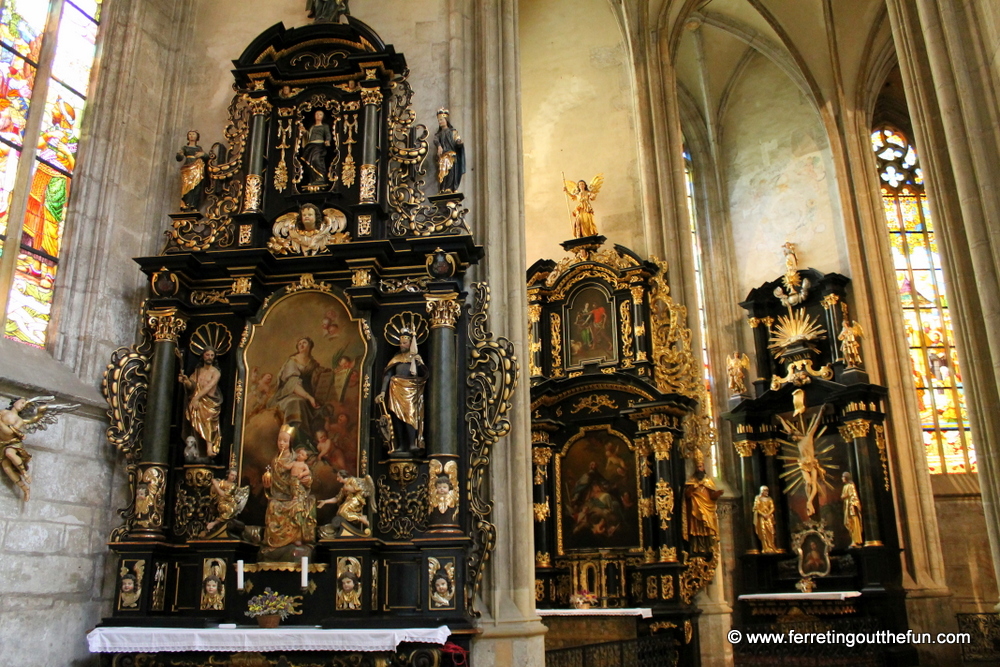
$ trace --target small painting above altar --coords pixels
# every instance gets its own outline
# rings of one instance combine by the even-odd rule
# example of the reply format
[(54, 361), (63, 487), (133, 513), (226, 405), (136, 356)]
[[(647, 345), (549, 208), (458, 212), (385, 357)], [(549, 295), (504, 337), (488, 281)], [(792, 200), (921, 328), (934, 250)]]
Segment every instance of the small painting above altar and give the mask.
[(343, 302), (331, 293), (311, 291), (286, 296), (272, 305), (247, 344), (244, 358), (247, 377), (247, 399), (244, 405), (243, 440), (241, 475), (252, 491), (246, 515), (250, 522), (263, 523), (267, 501), (264, 490), (264, 473), (278, 452), (279, 431), (284, 427), (290, 434), (290, 447), (298, 461), (291, 469), (307, 494), (319, 498), (334, 498), (340, 487), (336, 474), (343, 469), (351, 476), (357, 475), (359, 462), (359, 426), (361, 406), (361, 377), (367, 349), (358, 320), (353, 320)]
[(576, 366), (588, 361), (614, 361), (616, 357), (615, 350), (614, 305), (603, 290), (595, 286), (589, 286), (575, 293), (568, 308), (568, 316), (566, 320), (568, 325), (569, 357), (567, 366)]
[(561, 520), (559, 526), (561, 551), (605, 549), (616, 548), (627, 549), (640, 547), (640, 538), (637, 496), (638, 481), (635, 454), (631, 445), (626, 437), (606, 427), (597, 427), (601, 430), (583, 430), (569, 441), (557, 461), (557, 482), (559, 486)]

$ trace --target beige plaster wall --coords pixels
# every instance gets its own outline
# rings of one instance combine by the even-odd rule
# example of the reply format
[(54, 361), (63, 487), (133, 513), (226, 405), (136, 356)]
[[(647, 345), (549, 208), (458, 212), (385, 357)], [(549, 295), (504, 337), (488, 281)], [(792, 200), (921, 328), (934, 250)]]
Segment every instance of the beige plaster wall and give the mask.
[(737, 261), (736, 280), (748, 290), (776, 277), (784, 268), (781, 246), (786, 240), (797, 244), (800, 266), (849, 274), (849, 263), (829, 145), (819, 114), (807, 99), (779, 69), (758, 54), (751, 61), (731, 89), (722, 123), (722, 164)]
[(594, 205), (598, 230), (610, 240), (644, 253), (639, 167), (634, 100), (626, 45), (607, 0), (522, 0), (519, 9), (522, 131), (527, 264), (542, 258), (561, 258), (565, 253), (557, 244), (572, 237), (572, 229), (560, 174), (571, 180), (590, 179), (602, 172), (606, 181)]

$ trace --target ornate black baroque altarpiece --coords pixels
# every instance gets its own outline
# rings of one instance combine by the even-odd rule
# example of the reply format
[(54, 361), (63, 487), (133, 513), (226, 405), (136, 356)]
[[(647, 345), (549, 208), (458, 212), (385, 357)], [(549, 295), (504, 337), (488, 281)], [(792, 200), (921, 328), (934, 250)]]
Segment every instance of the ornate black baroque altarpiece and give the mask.
[[(175, 626), (254, 622), (245, 615), (252, 598), (268, 589), (297, 598), (286, 623), (332, 627), (451, 627), (453, 643), (468, 649), (475, 599), (495, 537), (487, 481), (491, 446), (509, 429), (505, 418), (518, 369), (510, 344), (487, 331), (488, 286), (468, 283), (465, 272), (485, 255), (468, 230), (459, 185), (465, 149), (442, 109), (435, 138), (414, 121), (405, 59), (364, 23), (348, 17), (346, 22), (320, 22), (292, 30), (276, 24), (257, 37), (234, 63), (235, 89), (223, 138), (206, 149), (195, 131), (180, 152), (181, 192), (161, 255), (136, 259), (151, 285), (143, 306), (141, 343), (116, 351), (104, 378), (112, 425), (108, 437), (126, 456), (132, 500), (110, 542), (119, 562), (112, 625)], [(439, 649), (404, 649), (391, 656), (324, 656), (357, 664), (446, 664)], [(425, 158), (439, 147), (437, 194), (425, 196)]]
[(558, 263), (542, 259), (528, 270), (534, 492), (536, 601), (541, 609), (591, 604), (598, 607), (651, 607), (654, 614), (636, 629), (642, 634), (671, 634), (681, 664), (697, 664), (697, 608), (693, 597), (714, 577), (719, 558), (716, 502), (721, 494), (704, 468), (714, 432), (702, 411), (705, 391), (700, 365), (692, 351), (686, 308), (672, 300), (665, 263), (645, 260), (623, 246), (604, 247), (604, 238), (596, 235), (563, 243), (569, 255)]
[[(785, 274), (752, 290), (741, 306), (746, 310), (754, 341), (754, 365), (746, 354), (734, 353), (728, 360), (730, 411), (723, 417), (731, 423), (741, 471), (742, 505), (736, 541), (741, 563), (736, 584), (739, 600), (733, 625), (748, 630), (786, 630), (858, 632), (905, 631), (907, 627), (886, 433), (887, 389), (870, 382), (861, 355), (862, 327), (850, 317), (847, 299), (850, 280), (842, 275), (799, 268), (794, 244), (785, 244)], [(762, 665), (790, 649), (757, 647)], [(889, 647), (884, 650), (901, 656), (909, 647)], [(748, 653), (739, 662), (756, 665)], [(744, 377), (745, 369), (751, 370), (749, 387)]]

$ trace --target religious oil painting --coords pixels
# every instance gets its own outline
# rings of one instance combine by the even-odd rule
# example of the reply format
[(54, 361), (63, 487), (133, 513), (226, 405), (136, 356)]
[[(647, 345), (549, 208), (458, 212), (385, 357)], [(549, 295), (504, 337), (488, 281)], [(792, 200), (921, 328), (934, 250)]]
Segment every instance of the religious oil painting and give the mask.
[(804, 534), (801, 544), (797, 549), (799, 573), (803, 576), (813, 576), (820, 577), (829, 575), (831, 565), (828, 552), (828, 546), (819, 532), (815, 531), (809, 531)]
[(615, 361), (615, 346), (614, 304), (600, 287), (588, 286), (573, 295), (567, 310), (567, 334), (569, 359), (566, 366), (576, 366), (588, 361)]
[(557, 477), (559, 488), (561, 551), (613, 548), (636, 548), (640, 546), (636, 460), (634, 451), (625, 437), (604, 427), (582, 431), (570, 440), (557, 460)]
[[(318, 499), (334, 498), (341, 487), (336, 474), (342, 469), (352, 476), (358, 475), (362, 376), (367, 350), (360, 320), (352, 318), (343, 300), (328, 292), (308, 291), (287, 295), (271, 305), (260, 324), (254, 327), (244, 353), (246, 387), (243, 408), (241, 483), (252, 487), (245, 514), (248, 524), (263, 524), (267, 503), (263, 480), (268, 467), (278, 454), (279, 430), (290, 431), (290, 448), (297, 458), (290, 472), (308, 495)], [(331, 516), (319, 518), (321, 524), (330, 520), (334, 511), (334, 507), (321, 511)]]

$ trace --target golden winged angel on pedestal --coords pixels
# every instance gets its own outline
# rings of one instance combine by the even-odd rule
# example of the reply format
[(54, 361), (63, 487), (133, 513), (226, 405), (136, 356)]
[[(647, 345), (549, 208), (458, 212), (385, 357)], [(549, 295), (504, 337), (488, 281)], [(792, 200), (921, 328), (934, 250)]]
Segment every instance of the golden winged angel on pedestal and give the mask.
[(594, 218), (594, 212), (592, 204), (603, 184), (603, 174), (599, 174), (593, 178), (589, 184), (585, 180), (580, 180), (575, 183), (564, 179), (564, 193), (577, 204), (571, 213), (574, 237), (581, 238), (596, 236), (598, 232)]
[(28, 466), (31, 456), (23, 447), (23, 440), (26, 435), (35, 431), (44, 430), (50, 425), (55, 423), (59, 414), (78, 408), (79, 404), (51, 404), (54, 396), (38, 396), (33, 398), (20, 397), (11, 400), (7, 408), (0, 410), (0, 445), (3, 449), (3, 454), (0, 464), (7, 476), (22, 490), (25, 502), (29, 500), (31, 479)]

